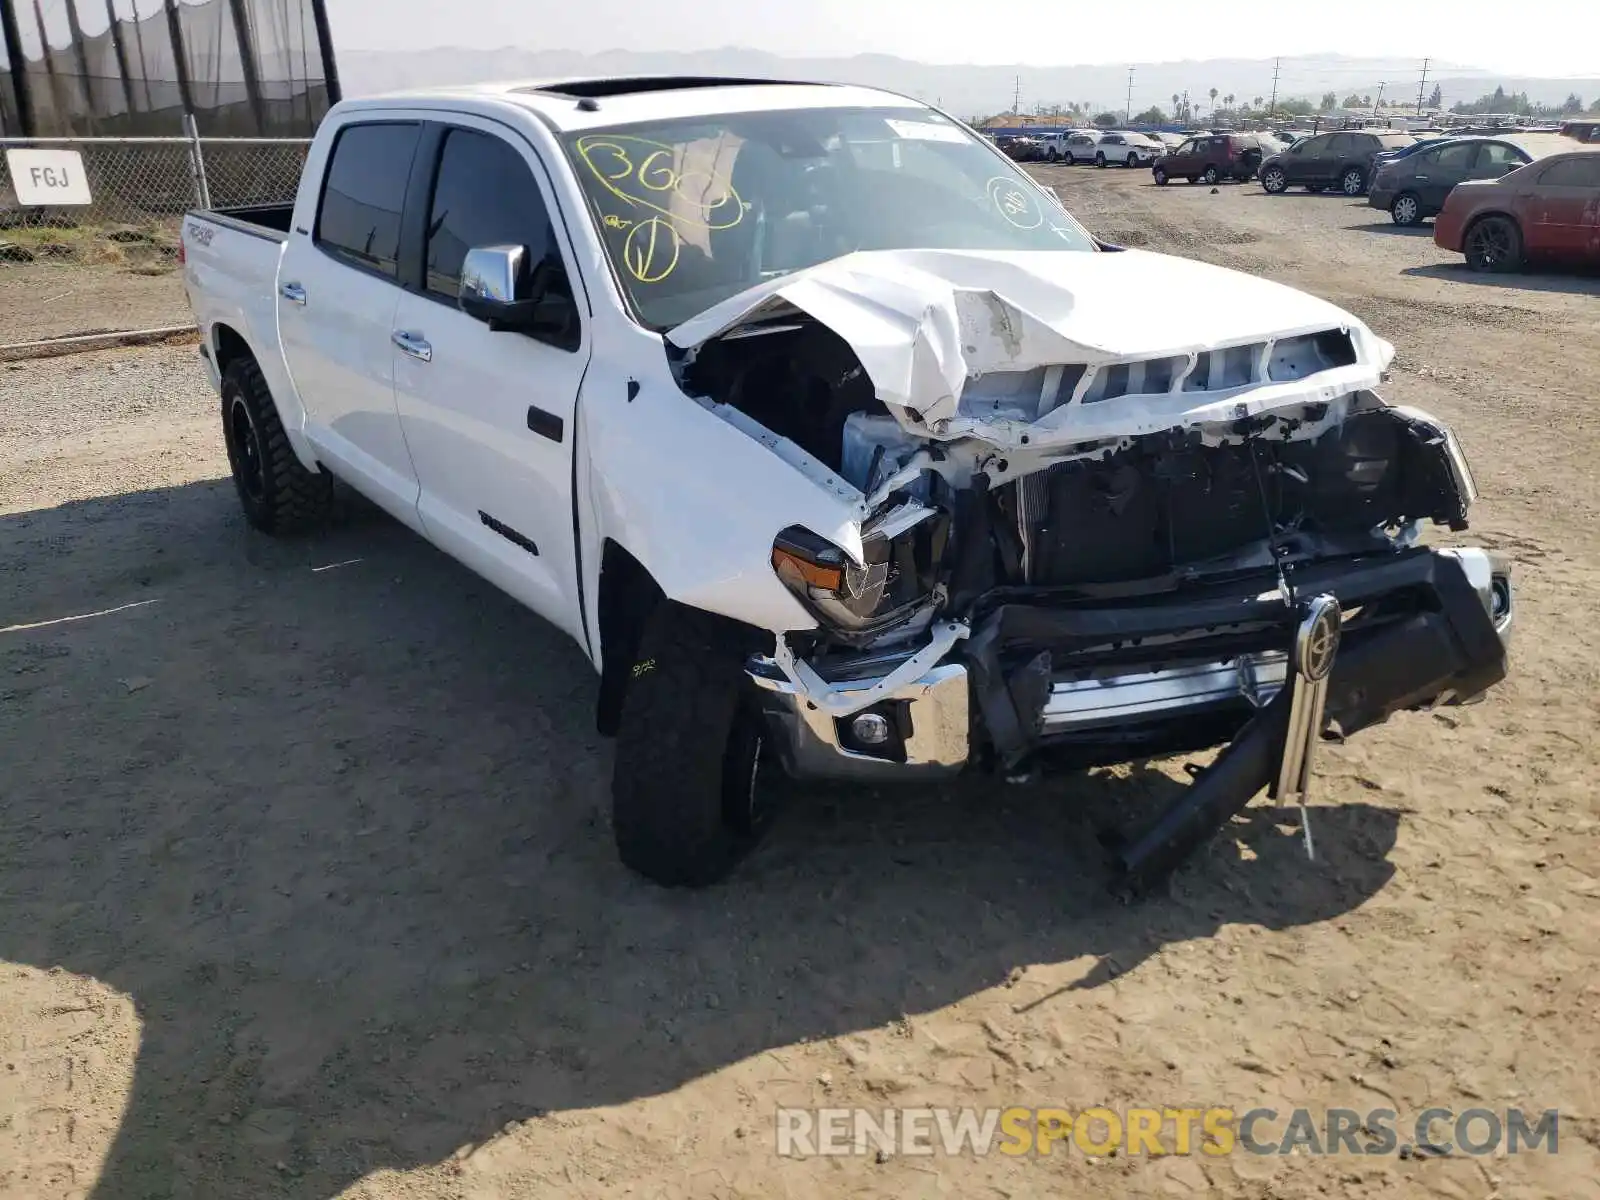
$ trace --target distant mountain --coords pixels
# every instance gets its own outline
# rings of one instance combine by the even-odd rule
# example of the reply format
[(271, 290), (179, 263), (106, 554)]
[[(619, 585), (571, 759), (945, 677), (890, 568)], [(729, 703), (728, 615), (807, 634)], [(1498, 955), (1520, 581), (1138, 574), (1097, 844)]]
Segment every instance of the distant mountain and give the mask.
[[(918, 63), (887, 55), (798, 59), (737, 47), (682, 53), (615, 51), (593, 54), (556, 50), (442, 48), (411, 52), (344, 50), (338, 56), (345, 93), (354, 96), (415, 87), (505, 79), (640, 74), (720, 74), (770, 78), (816, 79), (881, 87), (934, 102), (964, 118), (1009, 111), (1019, 87), (1022, 110), (1091, 101), (1095, 109), (1121, 110), (1128, 101), (1128, 66), (1118, 65), (1032, 67)], [(1170, 108), (1172, 94), (1187, 91), (1196, 105), (1209, 105), (1209, 89), (1247, 101), (1273, 92), (1274, 60), (1219, 59), (1135, 65), (1132, 102), (1135, 111), (1156, 104)], [(1319, 98), (1325, 92), (1376, 96), (1382, 84), (1385, 98), (1415, 98), (1421, 65), (1415, 60), (1314, 56), (1281, 59), (1277, 96)], [(1600, 96), (1600, 79), (1545, 79), (1496, 77), (1475, 66), (1435, 63), (1428, 74), (1427, 90), (1441, 83), (1447, 103), (1476, 98), (1502, 85), (1508, 93), (1526, 92), (1535, 103), (1559, 103), (1574, 91), (1588, 101)]]

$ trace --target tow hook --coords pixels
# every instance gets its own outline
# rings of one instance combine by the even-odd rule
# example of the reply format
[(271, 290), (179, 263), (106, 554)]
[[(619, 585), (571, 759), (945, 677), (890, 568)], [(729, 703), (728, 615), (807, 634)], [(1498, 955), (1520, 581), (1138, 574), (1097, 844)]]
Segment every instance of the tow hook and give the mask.
[(1336, 597), (1325, 593), (1311, 600), (1296, 632), (1292, 655), (1293, 668), (1289, 720), (1277, 781), (1270, 794), (1280, 800), (1296, 796), (1308, 860), (1315, 858), (1308, 808), (1315, 753), (1323, 728), (1328, 684), (1341, 640), (1342, 612)]
[(1292, 677), (1221, 752), (1208, 768), (1188, 767), (1193, 782), (1141, 837), (1116, 844), (1113, 857), (1120, 874), (1115, 889), (1129, 896), (1147, 891), (1246, 805), (1264, 787), (1273, 786), (1273, 796), (1297, 795), (1308, 853), (1313, 850), (1305, 807), (1315, 748), (1323, 724), (1328, 685), (1340, 642), (1341, 608), (1332, 595), (1319, 595), (1304, 606), (1291, 649)]

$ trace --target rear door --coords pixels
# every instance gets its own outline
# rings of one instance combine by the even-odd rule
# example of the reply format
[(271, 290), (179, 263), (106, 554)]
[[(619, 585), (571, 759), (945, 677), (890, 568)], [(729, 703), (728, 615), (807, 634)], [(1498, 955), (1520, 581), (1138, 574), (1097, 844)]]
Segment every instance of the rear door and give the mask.
[(1438, 147), (1409, 156), (1409, 160), (1413, 162), (1412, 185), (1425, 211), (1439, 211), (1453, 188), (1468, 177), (1471, 165), (1476, 159), (1479, 149), (1475, 143), (1459, 142)]
[(463, 262), (470, 248), (524, 246), (530, 268), (552, 256), (564, 272), (567, 300), (577, 276), (546, 169), (535, 148), (515, 131), (488, 121), (462, 116), (433, 132), (425, 143), (433, 183), (428, 198), (421, 279), (400, 301), (392, 324), (395, 387), (402, 424), (420, 478), (419, 514), (431, 540), (580, 640), (571, 481), (575, 404), (591, 348), (588, 324), (563, 337), (495, 330), (460, 309), (458, 299)]
[(401, 293), (398, 281), (402, 215), (422, 127), (418, 121), (385, 121), (344, 125), (333, 144), (313, 228), (291, 232), (278, 275), (278, 329), (286, 364), (307, 412), (305, 432), (335, 471), (403, 522), (416, 527), (417, 482), (395, 404), (390, 336)]
[(1531, 252), (1568, 257), (1587, 257), (1596, 253), (1596, 210), (1600, 203), (1600, 154), (1585, 154), (1553, 162), (1544, 168), (1535, 186), (1524, 225), (1525, 243)]

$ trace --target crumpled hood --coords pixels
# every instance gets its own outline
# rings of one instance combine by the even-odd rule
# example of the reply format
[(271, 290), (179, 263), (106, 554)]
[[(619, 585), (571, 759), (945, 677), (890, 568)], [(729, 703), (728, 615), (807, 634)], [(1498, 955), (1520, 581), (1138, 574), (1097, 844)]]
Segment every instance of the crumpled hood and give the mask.
[(1102, 253), (904, 250), (855, 253), (753, 286), (669, 331), (667, 338), (683, 350), (696, 347), (748, 322), (799, 309), (831, 328), (852, 346), (882, 402), (908, 409), (926, 424), (955, 417), (965, 382), (981, 374), (1071, 363), (1096, 364), (1199, 353), (1228, 346), (1339, 328), (1349, 329), (1371, 386), (1388, 364), (1394, 350), (1349, 313), (1313, 296), (1251, 275), (1181, 258), (1135, 250)]

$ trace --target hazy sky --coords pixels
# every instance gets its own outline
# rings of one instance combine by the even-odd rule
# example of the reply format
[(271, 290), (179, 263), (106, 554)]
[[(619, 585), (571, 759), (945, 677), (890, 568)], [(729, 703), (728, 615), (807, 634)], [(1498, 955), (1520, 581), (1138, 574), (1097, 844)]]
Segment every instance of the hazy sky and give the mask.
[(689, 50), (739, 45), (795, 56), (832, 56), (879, 51), (929, 62), (1054, 64), (1146, 62), (1314, 54), (1434, 58), (1502, 73), (1543, 76), (1600, 75), (1600, 19), (1593, 0), (1546, 0), (1508, 6), (1501, 0), (1459, 0), (1446, 4), (1397, 4), (1390, 0), (1237, 0), (1219, 5), (1189, 0), (1121, 0), (1105, 5), (1075, 5), (1062, 0), (1010, 0), (1003, 4), (918, 0), (327, 0), (337, 46), (353, 49), (420, 49), (444, 45), (578, 50)]

